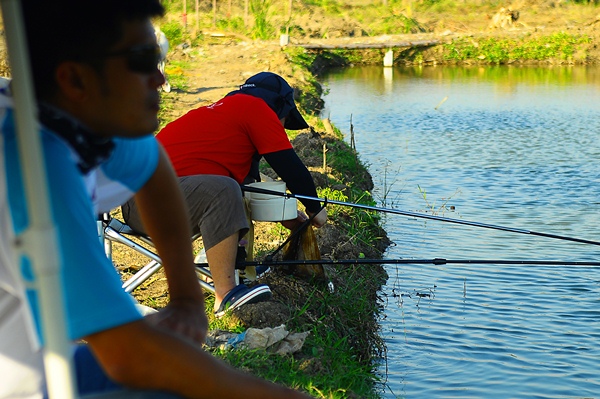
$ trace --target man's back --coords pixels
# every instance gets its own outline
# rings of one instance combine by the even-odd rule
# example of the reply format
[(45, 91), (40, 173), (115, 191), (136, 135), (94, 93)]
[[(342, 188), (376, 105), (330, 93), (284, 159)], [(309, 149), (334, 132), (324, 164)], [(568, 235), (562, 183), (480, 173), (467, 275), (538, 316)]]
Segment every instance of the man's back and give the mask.
[(211, 105), (193, 110), (164, 127), (156, 137), (163, 144), (179, 177), (200, 174), (213, 174), (229, 176), (241, 183), (248, 174), (254, 153), (264, 154), (293, 148), (278, 117), (262, 99), (245, 94), (236, 94), (225, 98)]
[[(16, 265), (16, 255), (13, 249), (13, 243), (15, 238), (12, 219), (9, 208), (8, 191), (6, 180), (6, 164), (3, 154), (5, 150), (4, 136), (0, 135), (0, 354), (0, 375), (13, 377), (0, 384), (0, 398), (14, 397), (31, 398), (41, 397), (40, 393), (43, 389), (42, 358), (39, 348), (39, 344), (25, 295), (25, 290), (21, 282)], [(10, 112), (3, 110), (0, 126), (7, 122)], [(7, 102), (8, 99), (0, 97), (0, 102)]]
[[(66, 288), (65, 295), (70, 339), (74, 340), (116, 325), (141, 319), (131, 297), (122, 290), (119, 275), (105, 255), (97, 237), (95, 225), (96, 208), (103, 201), (109, 208), (120, 201), (116, 192), (127, 195), (125, 187), (130, 186), (131, 192), (151, 175), (157, 162), (157, 151), (155, 141), (151, 136), (142, 140), (119, 140), (111, 159), (85, 175), (80, 172), (75, 152), (62, 138), (48, 131), (43, 131), (41, 135), (45, 169), (49, 187), (50, 211), (57, 230), (61, 264), (61, 277)], [(39, 397), (43, 387), (42, 359), (36, 331), (32, 327), (32, 321), (38, 318), (35, 285), (37, 278), (26, 259), (19, 259), (13, 254), (11, 242), (28, 227), (29, 221), (24, 193), (21, 168), (12, 116), (11, 101), (8, 96), (0, 94), (0, 164), (0, 247), (0, 333), (0, 375), (6, 376), (8, 382), (0, 384), (0, 397)], [(140, 150), (133, 158), (139, 161), (127, 164), (120, 161), (127, 152), (130, 162), (133, 149), (140, 146)], [(20, 281), (29, 282), (32, 286), (23, 286)], [(123, 167), (118, 168), (115, 161)]]

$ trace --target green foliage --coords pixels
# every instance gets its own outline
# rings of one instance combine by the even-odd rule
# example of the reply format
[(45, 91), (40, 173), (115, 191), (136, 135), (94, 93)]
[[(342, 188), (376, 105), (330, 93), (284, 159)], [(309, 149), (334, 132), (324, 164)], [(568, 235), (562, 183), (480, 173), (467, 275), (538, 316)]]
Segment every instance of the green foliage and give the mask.
[(171, 21), (173, 22), (168, 22), (160, 25), (160, 28), (163, 32), (169, 41), (170, 46), (174, 46), (183, 42), (184, 41), (183, 36), (184, 31), (182, 26), (179, 22)]
[(189, 69), (189, 62), (182, 60), (170, 60), (165, 70), (168, 79), (173, 89), (186, 90), (189, 88), (188, 80), (184, 73), (184, 71)]
[[(296, 97), (296, 102), (302, 112), (313, 116), (317, 115), (324, 106), (324, 102), (322, 98), (322, 87), (313, 73), (304, 73), (304, 82), (297, 88)], [(292, 63), (295, 64), (294, 68), (308, 71), (315, 61), (316, 55), (301, 48), (287, 46), (284, 50)]]
[(456, 9), (458, 5), (456, 1), (450, 0), (423, 0), (415, 3), (416, 8), (420, 10), (426, 10), (433, 13), (443, 13), (452, 12)]
[(181, 3), (180, 1), (172, 0), (164, 0), (161, 2), (165, 10), (165, 14), (173, 12), (177, 10)]
[(259, 39), (265, 40), (274, 37), (275, 30), (269, 21), (271, 4), (271, 0), (250, 0), (250, 9), (254, 18), (254, 25), (252, 31), (252, 38)]
[(240, 16), (238, 17), (229, 18), (223, 19), (219, 19), (216, 24), (218, 29), (226, 31), (237, 32), (245, 32), (245, 26), (243, 18)]
[(403, 14), (397, 15), (393, 14), (382, 18), (377, 34), (399, 34), (416, 33), (425, 32), (425, 30), (414, 18), (410, 18)]
[(362, 171), (367, 170), (357, 155), (346, 142), (340, 141), (330, 146), (330, 153), (328, 157), (328, 164), (333, 170), (342, 171), (346, 174), (353, 176), (352, 181), (347, 183), (353, 186), (364, 186), (366, 176)]
[(335, 0), (306, 0), (303, 2), (307, 5), (322, 8), (326, 13), (337, 14), (341, 13), (341, 7), (339, 3)]
[(497, 64), (507, 63), (512, 60), (542, 60), (551, 59), (568, 60), (572, 58), (578, 48), (591, 42), (588, 35), (574, 35), (560, 32), (548, 36), (544, 36), (537, 39), (506, 39), (488, 38), (477, 41), (467, 38), (462, 38), (443, 45), (445, 50), (445, 59), (449, 61), (457, 61), (478, 60), (482, 62)]
[[(330, 218), (334, 219), (346, 229), (354, 240), (358, 240), (370, 245), (379, 240), (379, 231), (372, 227), (380, 224), (380, 215), (376, 212), (343, 205), (329, 204), (327, 207)], [(369, 192), (357, 190), (350, 188), (348, 195), (341, 191), (328, 188), (318, 190), (318, 197), (341, 202), (357, 203), (375, 207), (376, 203)]]
[[(311, 396), (320, 398), (341, 399), (347, 398), (349, 392), (359, 393), (360, 397), (369, 398), (374, 396), (371, 388), (372, 384), (367, 383), (373, 379), (369, 374), (370, 369), (359, 365), (356, 361), (347, 355), (347, 340), (330, 334), (322, 338), (322, 342), (306, 345), (316, 349), (321, 355), (321, 348), (324, 348), (334, 356), (333, 362), (326, 364), (320, 364), (316, 365), (314, 361), (301, 358), (297, 359), (292, 356), (285, 356), (273, 355), (261, 350), (238, 349), (233, 351), (216, 350), (212, 353), (238, 368), (249, 370), (254, 374), (266, 379), (307, 392)], [(322, 367), (323, 372), (309, 375), (302, 370), (310, 367)], [(316, 331), (310, 335), (317, 335)], [(331, 387), (344, 387), (343, 389)], [(329, 353), (323, 355), (328, 357)]]
[(295, 47), (289, 46), (284, 48), (284, 50), (287, 55), (292, 63), (297, 65), (303, 69), (310, 70), (315, 61), (317, 54), (316, 52), (309, 52), (304, 49), (300, 47)]
[(326, 198), (330, 200), (338, 201), (342, 202), (346, 202), (348, 201), (348, 197), (343, 191), (327, 187), (326, 187), (319, 190), (319, 196), (322, 198)]
[(363, 63), (363, 58), (364, 54), (360, 51), (340, 49), (338, 50), (332, 50), (328, 52), (323, 52), (322, 57), (326, 59), (328, 58), (332, 60), (339, 60), (343, 59), (346, 65), (351, 64), (359, 64)]

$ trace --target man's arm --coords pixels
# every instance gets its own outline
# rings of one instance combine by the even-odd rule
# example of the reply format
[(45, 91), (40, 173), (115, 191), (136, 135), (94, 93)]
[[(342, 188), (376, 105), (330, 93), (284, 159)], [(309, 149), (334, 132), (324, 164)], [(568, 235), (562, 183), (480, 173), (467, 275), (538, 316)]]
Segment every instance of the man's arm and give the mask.
[(285, 387), (271, 383), (235, 369), (204, 351), (199, 346), (191, 344), (169, 331), (152, 326), (142, 320), (91, 335), (85, 338), (105, 372), (116, 382), (131, 388), (168, 391), (190, 398), (217, 398), (226, 399), (230, 398), (265, 399), (309, 399), (309, 396)]
[[(264, 158), (278, 175), (285, 181), (287, 186), (292, 193), (312, 197), (317, 197), (317, 194), (314, 182), (310, 173), (293, 149), (289, 149), (270, 153), (264, 154)], [(313, 224), (317, 227), (321, 227), (327, 222), (327, 213), (325, 209), (321, 209), (319, 201), (301, 199), (300, 201), (305, 205), (307, 212), (310, 216), (314, 215)]]
[(204, 307), (204, 296), (195, 273), (191, 243), (191, 231), (186, 203), (181, 192), (178, 181), (167, 156), (161, 146), (159, 160), (155, 173), (138, 192), (135, 197), (144, 225), (155, 246), (162, 261), (167, 278), (169, 288), (170, 302), (167, 308), (155, 315), (151, 316), (151, 320), (168, 326), (172, 329), (202, 343), (204, 340), (208, 324)]

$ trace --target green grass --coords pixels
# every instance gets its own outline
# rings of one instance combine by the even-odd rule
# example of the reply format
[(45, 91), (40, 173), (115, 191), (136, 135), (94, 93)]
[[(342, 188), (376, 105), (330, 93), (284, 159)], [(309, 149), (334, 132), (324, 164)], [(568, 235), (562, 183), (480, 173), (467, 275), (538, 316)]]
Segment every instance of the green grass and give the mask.
[(251, 32), (254, 39), (260, 39), (264, 40), (275, 37), (275, 29), (270, 21), (271, 7), (272, 5), (270, 0), (250, 0), (250, 9), (254, 19), (254, 24)]
[(179, 21), (172, 21), (171, 22), (167, 22), (160, 25), (160, 28), (163, 32), (169, 41), (170, 47), (181, 43), (184, 41), (184, 28)]
[(487, 38), (476, 41), (470, 38), (460, 38), (443, 45), (444, 51), (444, 59), (448, 61), (457, 61), (461, 62), (472, 60), (485, 63), (502, 64), (517, 60), (525, 61), (532, 60), (536, 61), (554, 59), (565, 61), (572, 60), (578, 50), (586, 47), (592, 40), (586, 35), (576, 35), (561, 32), (535, 39), (520, 38), (516, 39), (507, 39)]
[[(310, 331), (300, 354), (282, 356), (269, 353), (263, 350), (250, 350), (244, 349), (226, 350), (214, 349), (212, 353), (238, 368), (245, 370), (272, 381), (303, 390), (316, 397), (323, 398), (347, 398), (350, 393), (362, 398), (378, 398), (376, 387), (379, 381), (373, 374), (374, 366), (370, 360), (374, 353), (357, 353), (356, 348), (364, 345), (361, 341), (377, 342), (373, 350), (379, 356), (383, 346), (378, 336), (378, 330), (372, 328), (373, 323), (364, 323), (365, 320), (374, 318), (376, 313), (375, 303), (372, 298), (374, 284), (378, 284), (369, 273), (360, 272), (357, 268), (349, 267), (339, 271), (350, 284), (338, 287), (334, 293), (324, 292), (316, 289), (297, 306), (295, 312), (286, 324), (287, 329), (291, 331)], [(221, 320), (219, 325), (211, 323), (211, 328), (231, 329)]]

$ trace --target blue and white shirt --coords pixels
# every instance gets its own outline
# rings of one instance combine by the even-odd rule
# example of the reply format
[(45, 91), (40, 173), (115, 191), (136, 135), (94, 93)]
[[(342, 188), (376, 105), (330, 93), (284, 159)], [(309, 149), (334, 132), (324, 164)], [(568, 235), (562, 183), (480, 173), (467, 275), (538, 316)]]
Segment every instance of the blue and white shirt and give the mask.
[[(121, 287), (121, 280), (99, 241), (96, 226), (97, 215), (122, 204), (144, 185), (156, 170), (159, 156), (158, 144), (152, 135), (136, 139), (114, 139), (115, 147), (108, 160), (84, 176), (77, 167), (78, 155), (62, 138), (45, 129), (41, 129), (42, 147), (49, 190), (50, 210), (56, 227), (69, 338), (75, 340), (91, 334), (137, 320), (142, 317), (136, 308), (134, 300)], [(36, 276), (27, 259), (17, 259), (12, 244), (14, 239), (28, 227), (27, 205), (16, 139), (11, 97), (0, 92), (0, 380), (0, 398), (41, 398), (44, 391), (43, 369), (39, 347), (40, 328), (35, 288)]]

